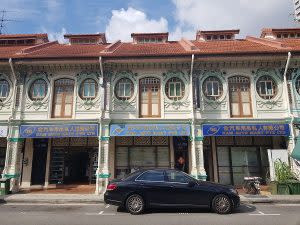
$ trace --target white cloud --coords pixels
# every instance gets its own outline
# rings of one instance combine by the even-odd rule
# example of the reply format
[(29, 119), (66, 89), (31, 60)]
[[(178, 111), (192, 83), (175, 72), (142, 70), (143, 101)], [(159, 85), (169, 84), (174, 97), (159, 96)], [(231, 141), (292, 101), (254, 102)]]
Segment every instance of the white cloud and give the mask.
[(49, 42), (50, 41), (58, 41), (60, 43), (66, 43), (66, 39), (65, 41), (64, 36), (67, 32), (65, 28), (62, 28), (61, 31), (56, 32), (50, 31), (45, 28), (42, 28), (43, 33), (48, 33)]
[(109, 41), (114, 41), (120, 39), (123, 41), (131, 41), (131, 33), (138, 32), (166, 32), (168, 29), (168, 23), (166, 19), (162, 17), (158, 20), (148, 19), (146, 14), (143, 12), (130, 7), (126, 11), (125, 9), (115, 10), (112, 11), (112, 16), (106, 28), (106, 34)]
[(176, 9), (174, 17), (177, 21), (175, 30), (179, 36), (178, 30), (182, 34), (193, 31), (195, 34), (197, 29), (206, 29), (210, 30), (215, 29), (233, 29), (240, 28), (243, 35), (258, 35), (263, 27), (288, 27), (295, 26), (293, 23), (293, 16), (289, 15), (293, 12), (293, 2), (285, 0), (228, 0), (224, 1), (216, 0), (172, 0), (175, 5)]

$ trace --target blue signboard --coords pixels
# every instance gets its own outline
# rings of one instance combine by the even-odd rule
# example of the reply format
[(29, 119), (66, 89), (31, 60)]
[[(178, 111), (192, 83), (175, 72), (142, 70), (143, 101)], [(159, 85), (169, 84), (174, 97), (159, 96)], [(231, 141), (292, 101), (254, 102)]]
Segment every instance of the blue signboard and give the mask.
[(203, 127), (203, 136), (289, 136), (290, 134), (289, 124), (230, 124), (225, 124), (227, 125), (221, 124), (204, 124)]
[(190, 125), (186, 124), (112, 124), (110, 127), (110, 136), (190, 136)]
[(66, 125), (21, 125), (20, 130), (20, 137), (23, 138), (50, 138), (71, 137), (97, 137), (98, 135), (98, 125), (96, 124), (86, 124), (72, 125), (68, 124)]

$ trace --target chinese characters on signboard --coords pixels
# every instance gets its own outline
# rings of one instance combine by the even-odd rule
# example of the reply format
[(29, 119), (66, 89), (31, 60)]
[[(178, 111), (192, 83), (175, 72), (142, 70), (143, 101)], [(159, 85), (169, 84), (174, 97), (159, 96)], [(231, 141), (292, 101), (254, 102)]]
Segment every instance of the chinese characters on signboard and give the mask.
[(110, 128), (110, 136), (189, 136), (190, 134), (190, 125), (186, 124), (113, 124)]
[(238, 124), (234, 125), (220, 125), (204, 124), (203, 127), (203, 136), (289, 136), (290, 134), (289, 124), (252, 124), (244, 125)]
[(98, 135), (98, 125), (96, 124), (81, 124), (79, 125), (21, 125), (20, 130), (20, 137), (25, 138), (49, 138), (70, 137), (97, 137)]

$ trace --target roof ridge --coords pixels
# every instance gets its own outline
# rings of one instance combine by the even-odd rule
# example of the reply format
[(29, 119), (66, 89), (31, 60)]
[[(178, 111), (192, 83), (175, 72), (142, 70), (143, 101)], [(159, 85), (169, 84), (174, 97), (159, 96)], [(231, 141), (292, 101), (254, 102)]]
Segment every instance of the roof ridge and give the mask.
[(260, 44), (271, 47), (279, 49), (286, 49), (290, 47), (287, 47), (284, 43), (274, 40), (267, 39), (261, 38), (259, 38), (251, 36), (246, 36), (246, 39), (244, 40), (250, 41), (255, 43)]
[(34, 52), (34, 51), (42, 49), (42, 48), (51, 46), (55, 44), (58, 44), (58, 41), (55, 41), (51, 42), (44, 43), (37, 45), (33, 46), (23, 49), (19, 52), (16, 54), (25, 54)]
[(179, 43), (182, 48), (187, 51), (192, 51), (201, 50), (190, 41), (186, 39), (182, 38), (181, 40), (176, 43)]
[(105, 49), (100, 52), (104, 53), (112, 53), (122, 44), (121, 40), (118, 40), (114, 42), (105, 47)]

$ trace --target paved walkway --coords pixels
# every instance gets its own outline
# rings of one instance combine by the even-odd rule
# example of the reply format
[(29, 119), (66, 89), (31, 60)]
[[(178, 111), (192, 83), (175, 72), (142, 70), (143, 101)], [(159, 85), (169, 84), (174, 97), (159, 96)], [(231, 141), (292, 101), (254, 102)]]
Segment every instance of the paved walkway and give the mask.
[[(3, 196), (0, 196), (1, 203), (41, 203), (64, 204), (68, 203), (83, 204), (81, 203), (92, 204), (103, 203), (103, 195), (87, 194), (45, 194), (30, 193), (26, 194), (15, 194)], [(246, 203), (273, 203), (296, 204), (300, 204), (300, 195), (270, 195), (268, 196), (264, 195), (260, 196), (250, 195), (240, 195), (241, 198), (241, 202)]]

